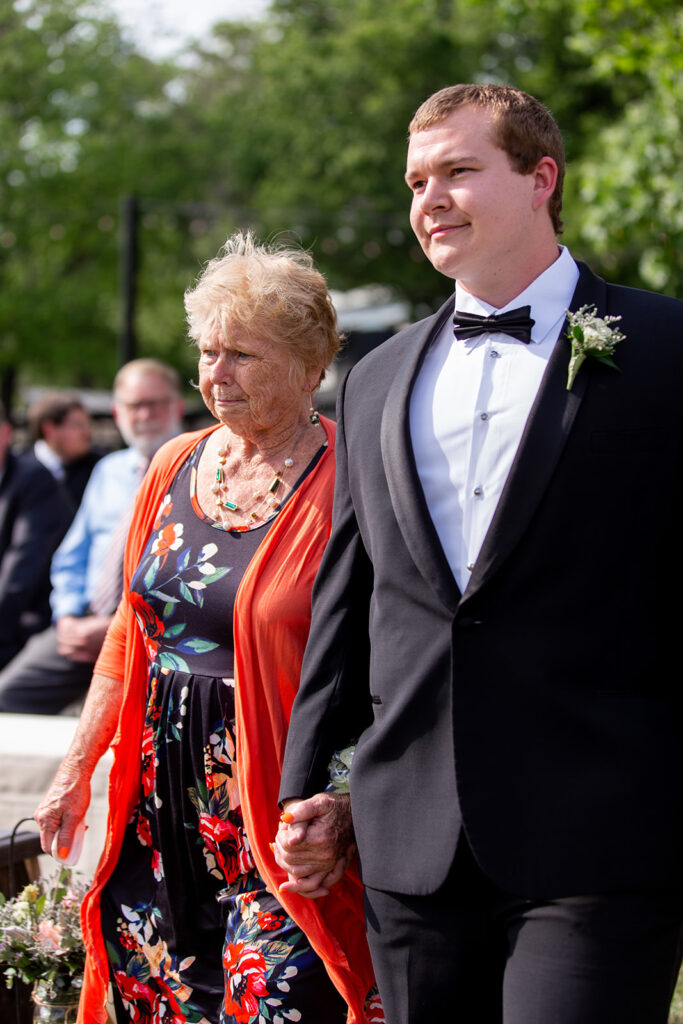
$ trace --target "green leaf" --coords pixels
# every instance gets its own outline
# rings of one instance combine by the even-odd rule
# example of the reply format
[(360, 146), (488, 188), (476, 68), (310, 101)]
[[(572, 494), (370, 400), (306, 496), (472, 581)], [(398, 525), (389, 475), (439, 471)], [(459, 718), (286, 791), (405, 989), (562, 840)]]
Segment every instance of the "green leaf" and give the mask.
[(180, 603), (180, 599), (171, 595), (168, 595), (160, 590), (156, 589), (149, 589), (148, 593), (153, 596), (169, 604), (173, 604)]
[(187, 624), (185, 623), (181, 623), (169, 627), (165, 629), (164, 635), (164, 639), (174, 638), (180, 635), (186, 628)]
[(202, 582), (208, 585), (221, 579), (227, 575), (228, 573), (232, 571), (232, 567), (224, 567), (217, 569), (214, 573), (207, 574), (202, 577)]
[(611, 357), (607, 356), (600, 356), (595, 358), (597, 361), (606, 365), (620, 372), (621, 372), (621, 368), (615, 363)]
[(175, 648), (183, 653), (194, 654), (204, 653), (215, 650), (220, 644), (202, 638), (194, 637), (183, 639)]

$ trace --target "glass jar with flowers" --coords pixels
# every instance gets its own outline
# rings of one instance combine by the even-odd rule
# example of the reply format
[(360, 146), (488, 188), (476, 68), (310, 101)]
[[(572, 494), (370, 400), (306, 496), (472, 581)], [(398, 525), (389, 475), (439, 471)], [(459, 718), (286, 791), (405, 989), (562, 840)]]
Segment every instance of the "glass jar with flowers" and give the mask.
[(26, 886), (18, 896), (6, 900), (0, 893), (0, 969), (4, 972), (7, 986), (11, 988), (16, 978), (33, 985), (34, 1024), (71, 1024), (76, 1021), (77, 1009), (85, 962), (85, 954), (80, 924), (80, 906), (87, 887), (73, 877), (71, 869), (62, 867), (52, 880), (41, 880)]

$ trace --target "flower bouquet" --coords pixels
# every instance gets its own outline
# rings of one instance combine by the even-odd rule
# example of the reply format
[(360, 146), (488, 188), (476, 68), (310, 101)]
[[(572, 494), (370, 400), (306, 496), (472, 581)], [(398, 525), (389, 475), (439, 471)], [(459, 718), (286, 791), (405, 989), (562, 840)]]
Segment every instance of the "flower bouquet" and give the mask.
[(38, 1007), (61, 1007), (64, 1011), (60, 1017), (51, 1016), (48, 1010), (36, 1020), (68, 1019), (65, 1008), (77, 1006), (84, 971), (85, 953), (80, 923), (80, 905), (88, 887), (73, 878), (71, 869), (62, 867), (52, 880), (41, 880), (26, 886), (18, 896), (8, 900), (0, 893), (0, 970), (4, 971), (7, 986), (11, 988), (16, 978), (28, 984), (34, 983), (34, 1001)]

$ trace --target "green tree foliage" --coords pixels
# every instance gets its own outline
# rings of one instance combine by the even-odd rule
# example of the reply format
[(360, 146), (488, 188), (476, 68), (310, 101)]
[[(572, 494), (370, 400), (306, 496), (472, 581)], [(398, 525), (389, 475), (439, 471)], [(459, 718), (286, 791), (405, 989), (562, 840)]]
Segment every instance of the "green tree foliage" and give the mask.
[(617, 114), (609, 121), (589, 111), (578, 111), (583, 139), (583, 152), (570, 185), (570, 204), (580, 227), (578, 238), (593, 263), (603, 266), (607, 274), (623, 283), (643, 286), (683, 296), (683, 35), (683, 8), (674, 0), (604, 0), (579, 0), (575, 9), (569, 47), (590, 62), (590, 79), (610, 96)]
[[(311, 248), (337, 288), (372, 281), (390, 285), (418, 305), (434, 303), (451, 288), (427, 263), (408, 225), (409, 193), (403, 181), (408, 123), (418, 104), (433, 91), (457, 80), (518, 80), (527, 74), (542, 93), (563, 82), (556, 95), (560, 111), (594, 101), (584, 77), (586, 61), (562, 45), (571, 6), (559, 3), (552, 18), (540, 9), (522, 32), (518, 28), (518, 8), (484, 0), (274, 0), (268, 21), (268, 30), (252, 38), (242, 88), (226, 102), (225, 92), (207, 90), (203, 64), (200, 78), (206, 103), (202, 124), (209, 133), (222, 123), (215, 104), (221, 105), (228, 146), (212, 143), (218, 168), (224, 166), (224, 182), (241, 182), (228, 198), (246, 205), (257, 231), (275, 233), (287, 229)], [(229, 58), (235, 37), (227, 23), (220, 31)], [(542, 45), (546, 35), (553, 40), (552, 46)], [(196, 88), (189, 82), (190, 98)]]
[(179, 259), (191, 219), (176, 204), (197, 197), (186, 172), (182, 107), (170, 97), (176, 68), (141, 57), (122, 37), (114, 21), (74, 0), (21, 0), (1, 7), (0, 20), (0, 372), (9, 376), (17, 366), (35, 381), (84, 385), (109, 383), (116, 366), (116, 341), (120, 320), (117, 277), (119, 208), (121, 197), (133, 192), (156, 201), (142, 208), (140, 297), (148, 332), (145, 350), (183, 362), (169, 349), (168, 323), (176, 325), (172, 338), (176, 342), (182, 321), (182, 291), (189, 278)]
[(123, 38), (116, 22), (85, 0), (15, 0), (0, 8), (0, 372), (18, 367), (34, 380), (107, 384), (115, 367), (120, 314), (117, 279), (120, 197), (139, 196), (139, 299), (136, 323), (140, 352), (170, 359), (189, 377), (192, 355), (185, 338), (181, 293), (235, 225), (252, 226), (260, 236), (287, 234), (309, 246), (335, 288), (384, 283), (412, 301), (417, 314), (444, 298), (452, 286), (426, 263), (408, 225), (409, 194), (403, 182), (407, 124), (420, 101), (441, 86), (464, 80), (511, 82), (537, 95), (551, 108), (563, 129), (569, 159), (564, 238), (575, 253), (614, 280), (683, 294), (681, 254), (682, 14), (674, 0), (309, 0), (274, 0), (263, 22), (217, 24), (211, 40), (176, 62), (145, 59)]
[[(308, 245), (337, 288), (373, 281), (391, 285), (421, 308), (439, 301), (451, 287), (426, 264), (408, 226), (408, 194), (403, 183), (407, 124), (418, 103), (436, 89), (459, 80), (510, 82), (536, 94), (551, 108), (564, 132), (569, 162), (564, 238), (572, 249), (614, 280), (681, 291), (680, 224), (681, 73), (680, 14), (668, 0), (609, 0), (376, 0), (274, 0), (266, 27), (243, 40), (228, 23), (221, 27), (212, 59), (219, 74), (211, 89), (204, 61), (200, 75), (205, 106), (200, 116), (224, 183), (224, 199), (241, 205), (258, 231), (276, 233), (288, 229)], [(228, 76), (228, 92), (220, 87), (220, 70), (240, 51), (243, 77)], [(190, 80), (188, 98), (196, 92)]]

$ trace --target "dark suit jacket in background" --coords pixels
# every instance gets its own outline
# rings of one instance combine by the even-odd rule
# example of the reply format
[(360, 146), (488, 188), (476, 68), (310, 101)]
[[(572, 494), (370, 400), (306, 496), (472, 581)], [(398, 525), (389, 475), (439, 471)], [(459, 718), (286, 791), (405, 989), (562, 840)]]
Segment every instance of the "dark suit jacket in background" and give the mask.
[(460, 595), (428, 513), (412, 453), (408, 417), (410, 392), (427, 349), (454, 308), (452, 303), (383, 344), (353, 368), (339, 394), (335, 522), (316, 585), (311, 632), (288, 741), (280, 798), (310, 795), (326, 785), (329, 754), (359, 736), (351, 777), (352, 808), (364, 882), (374, 888), (413, 894), (433, 893), (446, 878), (462, 826), (485, 874), (508, 891), (537, 898), (677, 884), (683, 864), (681, 778), (681, 673), (683, 302), (607, 284), (582, 266), (571, 309), (595, 303), (598, 315), (620, 315), (624, 339), (614, 353), (621, 373), (587, 359), (571, 392), (565, 391), (570, 346), (563, 333), (552, 355), (496, 512), (466, 590)]
[(20, 649), (31, 634), (47, 627), (50, 622), (49, 594), (50, 590), (49, 571), (52, 555), (65, 533), (73, 516), (71, 502), (65, 490), (45, 467), (29, 454), (16, 455), (8, 451), (4, 473), (0, 482), (0, 666), (4, 666)]

